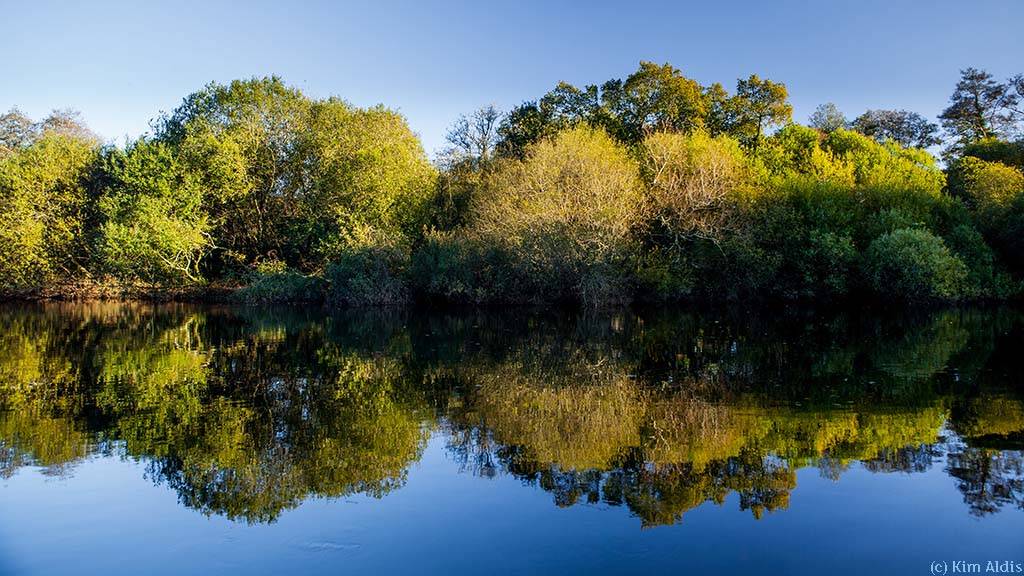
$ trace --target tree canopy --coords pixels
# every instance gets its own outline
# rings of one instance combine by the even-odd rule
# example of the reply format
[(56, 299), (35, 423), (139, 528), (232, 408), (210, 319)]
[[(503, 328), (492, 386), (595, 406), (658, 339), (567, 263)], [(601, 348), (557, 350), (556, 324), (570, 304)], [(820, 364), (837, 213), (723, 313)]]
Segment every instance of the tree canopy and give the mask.
[[(1022, 75), (1001, 82), (982, 69), (964, 69), (938, 125), (917, 113), (901, 109), (869, 109), (849, 122), (833, 103), (818, 107), (807, 126), (794, 122), (787, 85), (753, 74), (737, 80), (732, 93), (720, 83), (701, 84), (672, 65), (644, 61), (628, 76), (578, 87), (566, 82), (503, 113), (491, 104), (457, 118), (447, 135), (447, 144), (432, 164), (404, 117), (383, 105), (361, 108), (338, 97), (312, 98), (274, 76), (203, 86), (153, 123), (153, 132), (121, 146), (101, 143), (73, 111), (57, 111), (38, 122), (13, 109), (0, 118), (0, 292), (6, 296), (40, 296), (81, 290), (115, 294), (232, 294), (246, 302), (325, 300), (338, 305), (393, 305), (413, 299), (477, 303), (570, 301), (598, 305), (635, 300), (704, 299), (899, 299), (903, 302), (1016, 298), (1024, 293), (1020, 232), (1024, 229), (1024, 140), (1020, 140)], [(941, 162), (929, 152), (940, 142), (947, 145)], [(892, 275), (927, 269), (912, 282)]]

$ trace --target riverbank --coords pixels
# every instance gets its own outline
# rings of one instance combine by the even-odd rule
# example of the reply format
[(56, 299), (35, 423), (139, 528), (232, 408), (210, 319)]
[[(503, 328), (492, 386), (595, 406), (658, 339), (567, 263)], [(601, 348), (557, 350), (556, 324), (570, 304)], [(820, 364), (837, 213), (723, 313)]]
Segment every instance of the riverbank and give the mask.
[(400, 291), (387, 301), (356, 301), (338, 297), (324, 280), (318, 277), (303, 277), (299, 281), (295, 277), (267, 279), (250, 284), (222, 283), (200, 286), (171, 287), (79, 282), (62, 284), (35, 290), (0, 292), (0, 302), (90, 302), (279, 305), (311, 305), (337, 309), (356, 308), (404, 308), (555, 309), (608, 309), (625, 308), (644, 309), (679, 306), (696, 309), (732, 308), (738, 306), (745, 309), (776, 310), (798, 307), (823, 310), (881, 309), (941, 309), (967, 306), (980, 307), (1017, 306), (1024, 301), (1019, 295), (1007, 298), (975, 298), (967, 300), (931, 300), (908, 302), (901, 299), (886, 299), (870, 293), (850, 294), (841, 299), (791, 298), (767, 295), (738, 298), (725, 296), (667, 300), (641, 297), (611, 302), (591, 303), (568, 300), (546, 300), (525, 297), (519, 300), (488, 300), (446, 299), (427, 294)]
[(131, 302), (184, 302), (207, 303), (226, 303), (234, 301), (234, 295), (244, 286), (223, 284), (202, 286), (169, 287), (130, 285), (116, 283), (70, 282), (36, 289), (0, 292), (0, 301), (68, 301), (77, 302), (100, 301)]

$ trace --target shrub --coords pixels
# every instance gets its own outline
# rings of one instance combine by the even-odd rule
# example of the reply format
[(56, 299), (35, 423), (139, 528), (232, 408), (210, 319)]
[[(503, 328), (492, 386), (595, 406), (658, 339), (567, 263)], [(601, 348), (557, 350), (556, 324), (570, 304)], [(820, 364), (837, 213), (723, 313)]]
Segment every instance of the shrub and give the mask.
[(964, 146), (963, 157), (975, 157), (990, 162), (999, 162), (1019, 169), (1024, 170), (1024, 140), (1008, 141), (993, 139), (987, 139)]
[(424, 244), (411, 257), (409, 278), (411, 288), (421, 297), (455, 302), (476, 300), (471, 296), (475, 290), (474, 272), (470, 263), (470, 245), (463, 238), (451, 233), (432, 231), (427, 234)]
[(659, 223), (674, 244), (685, 238), (720, 238), (728, 221), (728, 209), (731, 205), (730, 196), (740, 188), (746, 186), (749, 178), (746, 160), (738, 142), (725, 136), (712, 138), (702, 132), (686, 135), (667, 132), (659, 132), (650, 135), (643, 141), (641, 149), (643, 173), (653, 216)]
[(966, 288), (966, 293), (975, 297), (991, 297), (996, 295), (1002, 287), (1003, 282), (997, 273), (995, 263), (995, 255), (991, 248), (986, 244), (981, 234), (972, 225), (958, 225), (946, 235), (945, 242), (952, 252), (958, 256), (966, 265), (968, 272)]
[(691, 251), (674, 250), (657, 246), (649, 246), (641, 248), (635, 258), (637, 267), (636, 274), (640, 296), (645, 299), (659, 301), (672, 301), (686, 299), (695, 295), (696, 288), (695, 263)]
[[(777, 193), (765, 200), (779, 207), (765, 207), (769, 210), (785, 208), (795, 213), (807, 229), (824, 229), (839, 233), (848, 234), (853, 232), (863, 217), (863, 211), (857, 195), (849, 186), (830, 182), (824, 182), (796, 177), (791, 177), (777, 183)], [(792, 227), (779, 232), (790, 238), (793, 234)]]
[(530, 148), (525, 161), (512, 160), (497, 165), (477, 203), (473, 232), (480, 238), (508, 252), (524, 281), (521, 286), (534, 300), (571, 299), (595, 304), (628, 299), (628, 257), (631, 252), (634, 228), (641, 222), (643, 200), (638, 167), (623, 148), (603, 132), (585, 127), (578, 127), (560, 132), (551, 140), (544, 140)]
[(250, 274), (250, 284), (235, 293), (236, 299), (249, 304), (287, 302), (316, 301), (323, 299), (325, 285), (323, 279), (313, 276), (306, 276), (294, 270), (288, 269), (284, 263), (279, 261), (267, 261), (257, 265)]
[(507, 252), (497, 245), (454, 233), (433, 231), (427, 234), (424, 244), (412, 255), (409, 276), (409, 286), (418, 297), (431, 300), (439, 300), (454, 303), (481, 303), (497, 301), (520, 301), (530, 299), (520, 290), (521, 280), (515, 276), (517, 270)]
[(942, 300), (957, 300), (965, 295), (968, 271), (963, 261), (949, 250), (942, 240), (927, 230), (904, 228), (881, 236), (872, 242), (865, 255), (864, 273), (867, 284), (878, 297), (891, 298), (907, 302), (924, 302)]
[[(943, 224), (943, 220), (955, 207), (956, 202), (947, 195), (926, 190), (904, 189), (870, 188), (856, 192), (853, 199), (860, 204), (860, 210), (866, 219), (871, 220), (873, 215), (888, 212), (907, 223), (907, 227), (923, 227), (935, 231), (940, 230)], [(874, 238), (857, 235), (856, 239), (866, 244)], [(890, 221), (893, 226), (897, 223), (895, 219)], [(863, 227), (863, 223), (857, 222), (858, 227)]]
[(325, 268), (325, 277), (329, 284), (328, 299), (332, 303), (359, 306), (401, 304), (407, 300), (408, 292), (404, 276), (410, 257), (409, 249), (396, 237), (370, 228), (359, 228), (346, 239), (345, 246), (335, 261)]
[(998, 162), (991, 162), (971, 157), (964, 157), (955, 162), (950, 168), (949, 185), (950, 193), (962, 199), (968, 206), (977, 210), (982, 221), (993, 217), (991, 213), (1004, 207), (1024, 190), (1024, 175), (1017, 169)]
[(1024, 193), (1017, 195), (998, 215), (998, 220), (993, 230), (988, 231), (992, 238), (992, 244), (1009, 265), (1018, 273), (1024, 270)]
[(779, 252), (766, 250), (757, 244), (751, 237), (739, 235), (727, 238), (719, 244), (703, 243), (696, 245), (697, 249), (699, 288), (702, 295), (710, 299), (738, 300), (752, 298), (763, 297), (777, 287), (779, 271), (783, 263)]
[(815, 230), (811, 232), (807, 246), (799, 263), (803, 276), (804, 290), (802, 295), (829, 299), (844, 296), (849, 288), (848, 279), (859, 255), (849, 236)]
[(868, 216), (863, 225), (863, 232), (864, 240), (868, 243), (881, 236), (903, 228), (914, 228), (923, 226), (923, 222), (919, 219), (898, 208), (886, 208)]

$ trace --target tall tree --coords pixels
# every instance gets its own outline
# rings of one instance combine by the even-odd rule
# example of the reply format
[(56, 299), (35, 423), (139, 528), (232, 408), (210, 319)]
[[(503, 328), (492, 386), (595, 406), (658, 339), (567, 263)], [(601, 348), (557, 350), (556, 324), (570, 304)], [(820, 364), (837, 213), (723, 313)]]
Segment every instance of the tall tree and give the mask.
[(853, 129), (878, 141), (889, 139), (905, 147), (925, 148), (942, 142), (937, 136), (939, 129), (938, 125), (930, 122), (919, 114), (903, 110), (869, 110), (856, 118), (852, 124)]
[(710, 136), (716, 136), (730, 133), (735, 123), (735, 107), (736, 101), (720, 83), (716, 83), (704, 89), (704, 95), (707, 105), (707, 116), (704, 127)]
[(451, 165), (468, 163), (475, 170), (479, 171), (491, 160), (497, 146), (499, 138), (498, 131), (502, 116), (494, 105), (487, 105), (476, 110), (469, 115), (463, 115), (459, 117), (446, 134), (447, 145), (442, 160), (445, 164)]
[(818, 106), (809, 118), (809, 126), (826, 133), (830, 133), (846, 126), (848, 122), (845, 116), (834, 103), (829, 102)]
[(71, 109), (55, 109), (45, 118), (35, 126), (35, 134), (39, 135), (49, 133), (55, 133), (81, 140), (98, 142), (100, 138), (90, 130), (78, 111)]
[(58, 134), (85, 141), (99, 142), (100, 138), (88, 128), (82, 119), (79, 112), (69, 109), (61, 109), (55, 110), (41, 121), (34, 122), (15, 107), (0, 117), (0, 158), (21, 149), (28, 147), (39, 139), (43, 134)]
[[(468, 209), (495, 156), (520, 156), (524, 146), (540, 137), (540, 133), (529, 133), (529, 126), (514, 124), (524, 118), (518, 116), (510, 123), (508, 115), (502, 115), (492, 104), (478, 109), (468, 116), (462, 115), (452, 126), (445, 137), (449, 145), (442, 151), (437, 163), (443, 168), (438, 180), (431, 217), (431, 227), (442, 230), (450, 230), (464, 224), (468, 213)], [(541, 111), (533, 104), (524, 104), (513, 112), (518, 114), (526, 110), (532, 110), (539, 115)], [(509, 140), (508, 129), (522, 130), (517, 141)]]
[(90, 252), (88, 240), (97, 220), (93, 180), (100, 147), (98, 139), (83, 125), (54, 127), (43, 131), (40, 124), (34, 124), (28, 141), (0, 158), (0, 289), (33, 289), (50, 282), (67, 280), (87, 274)]
[(35, 124), (17, 108), (13, 108), (0, 117), (0, 158), (12, 153), (18, 149), (31, 143), (34, 138)]
[(425, 210), (434, 189), (436, 174), (418, 138), (401, 115), (380, 105), (367, 109), (356, 108), (338, 99), (333, 98), (312, 104), (309, 121), (299, 135), (296, 146), (295, 174), (304, 186), (301, 196), (296, 198), (296, 216), (290, 223), (288, 239), (293, 260), (307, 268), (315, 268), (338, 257), (368, 235), (401, 242), (420, 232), (426, 222)]
[(1024, 74), (1018, 74), (1009, 80), (1009, 84), (1013, 91), (1015, 100), (1009, 107), (1011, 113), (1014, 121), (1018, 124), (1024, 122)]
[(610, 132), (618, 132), (618, 120), (601, 106), (600, 89), (594, 85), (589, 85), (581, 89), (565, 82), (560, 82), (557, 87), (543, 96), (539, 101), (523, 103), (505, 115), (498, 129), (499, 142), (497, 148), (498, 153), (504, 156), (522, 159), (527, 147), (564, 129), (586, 122), (592, 125), (601, 127)]
[(736, 135), (750, 147), (755, 153), (765, 131), (770, 127), (788, 123), (792, 118), (792, 107), (788, 102), (788, 92), (785, 84), (760, 79), (757, 75), (751, 75), (747, 80), (738, 79), (736, 94), (736, 125), (734, 129)]
[(682, 75), (681, 71), (666, 63), (660, 66), (650, 62), (641, 62), (639, 70), (630, 75), (625, 81), (613, 80), (606, 82), (601, 88), (601, 103), (614, 121), (607, 129), (625, 143), (632, 144), (639, 143), (647, 133), (653, 130), (669, 130), (685, 132), (704, 127), (708, 112), (708, 103), (702, 87), (695, 81)]
[(106, 152), (104, 160), (105, 186), (99, 202), (104, 221), (100, 227), (97, 242), (99, 256), (103, 270), (123, 280), (174, 284), (200, 281), (199, 267), (203, 258), (212, 246), (207, 216), (203, 210), (203, 194), (200, 175), (189, 170), (166, 144), (144, 138), (132, 143), (125, 152), (115, 148)]
[(593, 121), (599, 112), (600, 104), (599, 88), (594, 85), (589, 85), (581, 89), (565, 82), (560, 82), (557, 87), (540, 99), (539, 106), (550, 116), (553, 121), (563, 127), (571, 126), (583, 121)]
[(285, 233), (295, 216), (294, 196), (303, 190), (304, 182), (293, 177), (297, 173), (291, 166), (295, 161), (296, 135), (307, 118), (311, 102), (298, 90), (288, 87), (277, 77), (233, 81), (229, 86), (213, 83), (187, 97), (179, 107), (157, 123), (157, 139), (172, 146), (189, 168), (204, 177), (203, 187), (206, 191), (205, 206), (210, 217), (217, 248), (212, 266), (223, 266), (252, 263), (262, 258), (281, 258), (287, 242)]
[(497, 145), (497, 152), (503, 156), (522, 159), (528, 146), (553, 133), (550, 119), (542, 110), (536, 101), (522, 103), (508, 112), (498, 128), (499, 141)]
[(961, 71), (961, 77), (950, 99), (950, 106), (945, 109), (939, 117), (952, 142), (952, 148), (957, 149), (969, 144), (985, 139), (1008, 136), (1012, 129), (1014, 118), (1013, 112), (1020, 98), (1010, 85), (998, 82), (986, 71), (973, 68), (968, 68)]

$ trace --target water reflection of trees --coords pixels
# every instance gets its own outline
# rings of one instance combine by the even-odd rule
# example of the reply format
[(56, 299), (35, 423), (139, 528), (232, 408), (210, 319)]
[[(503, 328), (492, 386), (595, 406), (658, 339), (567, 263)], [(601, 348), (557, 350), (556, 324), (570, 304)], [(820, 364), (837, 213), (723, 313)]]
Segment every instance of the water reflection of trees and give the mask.
[[(4, 362), (5, 383), (3, 401), (9, 409), (0, 420), (4, 459), (0, 465), (7, 476), (27, 461), (45, 466), (68, 465), (89, 452), (118, 449), (130, 457), (145, 460), (151, 477), (174, 488), (183, 504), (203, 511), (251, 521), (269, 521), (310, 495), (330, 497), (359, 493), (381, 496), (403, 484), (408, 464), (418, 459), (426, 441), (417, 394), (406, 387), (401, 357), (334, 346), (321, 337), (326, 325), (292, 318), (247, 330), (246, 319), (177, 307), (158, 310), (145, 320), (120, 308), (82, 313), (76, 308), (66, 313), (38, 316), (14, 314), (8, 323), (21, 338), (1, 337), (4, 348), (21, 347), (16, 364)], [(59, 349), (49, 343), (68, 342), (69, 330), (96, 333), (86, 346)]]
[(97, 303), (0, 310), (0, 475), (8, 476), (24, 465), (41, 466), (49, 474), (73, 474), (74, 463), (95, 452), (119, 453), (144, 462), (149, 476), (173, 489), (186, 507), (248, 521), (269, 521), (311, 496), (383, 495), (403, 485), (409, 465), (420, 457), (430, 429), (443, 428), (450, 454), (467, 470), (485, 477), (508, 473), (551, 493), (560, 507), (588, 501), (627, 507), (647, 525), (672, 523), (703, 503), (723, 503), (730, 493), (755, 516), (786, 508), (800, 467), (816, 466), (823, 477), (837, 479), (855, 464), (874, 472), (923, 472), (945, 456), (945, 471), (956, 480), (972, 514), (986, 514), (1022, 503), (1024, 424), (1020, 365), (1012, 349), (1023, 334), (1016, 313), (957, 311), (885, 318), (869, 315), (739, 317), (665, 312), (582, 315), (465, 313), (419, 316), (377, 311), (332, 315), (309, 309), (230, 309)]
[(1024, 510), (1024, 459), (1020, 450), (997, 450), (964, 446), (951, 452), (948, 457), (948, 473), (956, 479), (958, 488), (964, 496), (972, 514), (981, 516), (995, 512), (1004, 506), (1015, 506)]
[(725, 402), (710, 403), (685, 392), (651, 392), (626, 377), (607, 383), (563, 384), (550, 388), (550, 380), (531, 384), (505, 374), (502, 369), (475, 376), (464, 414), (451, 413), (452, 449), (464, 464), (484, 475), (494, 475), (499, 468), (551, 492), (559, 505), (599, 501), (614, 505), (625, 504), (648, 525), (675, 522), (684, 512), (705, 502), (722, 503), (729, 492), (738, 494), (740, 507), (756, 515), (788, 507), (789, 494), (796, 484), (796, 468), (814, 464), (828, 477), (836, 478), (855, 460), (865, 461), (875, 471), (921, 471), (921, 459), (909, 456), (937, 441), (946, 411), (938, 404), (904, 410), (867, 406), (854, 409), (818, 410), (764, 405), (744, 394)]
[[(892, 321), (870, 320), (852, 325), (847, 316), (829, 323), (703, 321), (693, 316), (660, 318), (658, 323), (612, 321), (599, 346), (581, 346), (572, 332), (560, 340), (535, 330), (499, 358), (471, 356), (440, 370), (465, 393), (449, 410), (450, 450), (465, 467), (487, 477), (506, 471), (551, 492), (558, 506), (590, 501), (627, 506), (648, 525), (676, 522), (685, 511), (707, 502), (722, 503), (729, 492), (756, 516), (786, 507), (799, 467), (816, 466), (824, 477), (838, 479), (855, 461), (871, 472), (923, 472), (946, 452), (954, 462), (960, 454), (948, 438), (964, 438), (970, 446), (991, 435), (1021, 434), (1024, 428), (1020, 390), (1009, 390), (989, 376), (1003, 369), (988, 362), (997, 346), (1011, 346), (1020, 329), (1013, 316), (957, 311)], [(986, 490), (959, 484), (973, 513), (987, 513), (1021, 500), (1020, 445), (988, 452), (998, 463), (966, 462), (965, 469), (990, 481)], [(1001, 398), (983, 397), (986, 390), (998, 390)]]
[(951, 444), (947, 458), (946, 471), (954, 478), (972, 514), (981, 516), (995, 512), (1006, 505), (1024, 509), (1024, 423), (1024, 404), (1019, 399), (983, 394), (976, 398), (960, 399), (953, 404), (954, 428), (961, 438)]

